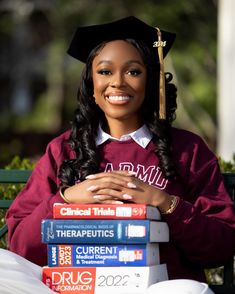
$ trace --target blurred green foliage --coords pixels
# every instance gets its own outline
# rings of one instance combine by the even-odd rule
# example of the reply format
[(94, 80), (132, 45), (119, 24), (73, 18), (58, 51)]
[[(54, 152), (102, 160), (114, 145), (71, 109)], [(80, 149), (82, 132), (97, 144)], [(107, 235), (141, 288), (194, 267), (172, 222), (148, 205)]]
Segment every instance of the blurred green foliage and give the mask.
[(218, 158), (220, 167), (222, 172), (235, 172), (235, 153), (234, 153), (231, 161), (227, 161), (222, 159), (221, 157)]
[(5, 169), (8, 170), (16, 169), (19, 170), (32, 170), (34, 168), (35, 164), (36, 163), (28, 158), (22, 158), (21, 160), (20, 156), (16, 155), (18, 156), (14, 156), (11, 162), (5, 166)]

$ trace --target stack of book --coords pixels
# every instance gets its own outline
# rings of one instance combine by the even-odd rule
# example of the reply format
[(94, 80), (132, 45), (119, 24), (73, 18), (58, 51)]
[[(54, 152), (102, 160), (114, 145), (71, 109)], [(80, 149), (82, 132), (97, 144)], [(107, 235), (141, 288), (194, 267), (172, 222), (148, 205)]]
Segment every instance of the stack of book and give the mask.
[(53, 208), (53, 219), (46, 219), (42, 221), (42, 242), (46, 243), (48, 247), (48, 266), (43, 268), (43, 282), (51, 289), (56, 292), (65, 294), (69, 293), (80, 294), (104, 294), (112, 291), (112, 294), (134, 294), (143, 293), (152, 284), (168, 279), (167, 269), (165, 264), (160, 264), (159, 247), (159, 242), (169, 242), (169, 229), (166, 223), (162, 221), (159, 211), (156, 207), (139, 204), (102, 205), (100, 204), (55, 204)]

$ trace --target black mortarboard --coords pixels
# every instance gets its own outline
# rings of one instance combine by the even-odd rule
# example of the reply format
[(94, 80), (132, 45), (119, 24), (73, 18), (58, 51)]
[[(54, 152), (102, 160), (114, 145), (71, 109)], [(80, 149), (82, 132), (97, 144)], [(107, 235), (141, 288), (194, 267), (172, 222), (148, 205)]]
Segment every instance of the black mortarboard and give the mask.
[[(68, 54), (77, 59), (85, 63), (89, 55), (93, 48), (94, 48), (102, 42), (106, 41), (118, 39), (127, 39), (125, 38), (141, 40), (146, 43), (152, 50), (154, 42), (158, 41), (156, 28), (148, 25), (137, 18), (133, 16), (131, 16), (112, 22), (98, 25), (84, 26), (79, 27), (75, 33), (68, 50)], [(163, 51), (163, 56), (165, 57), (171, 47), (175, 39), (175, 35), (176, 34), (164, 31), (161, 31), (162, 35), (162, 40), (166, 42)]]
[(163, 58), (165, 57), (172, 46), (176, 35), (173, 33), (160, 30), (145, 23), (133, 16), (128, 17), (112, 22), (98, 25), (84, 26), (79, 27), (75, 33), (68, 49), (68, 54), (77, 59), (85, 63), (91, 51), (102, 42), (121, 39), (133, 39), (142, 41), (152, 50), (156, 51), (156, 56), (160, 66), (160, 82), (159, 86), (160, 90), (159, 99), (160, 106), (159, 107), (159, 115), (160, 119), (166, 119), (165, 104), (165, 92), (164, 71)]

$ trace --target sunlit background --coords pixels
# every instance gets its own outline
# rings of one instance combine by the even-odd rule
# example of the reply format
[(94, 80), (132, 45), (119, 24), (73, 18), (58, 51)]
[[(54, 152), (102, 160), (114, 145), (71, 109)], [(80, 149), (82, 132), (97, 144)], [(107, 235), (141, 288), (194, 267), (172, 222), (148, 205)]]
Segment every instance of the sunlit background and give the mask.
[(111, 21), (133, 14), (149, 24), (177, 33), (177, 39), (173, 48), (166, 60), (166, 70), (174, 73), (174, 81), (178, 89), (178, 110), (175, 125), (196, 132), (204, 138), (213, 151), (217, 152), (218, 134), (217, 88), (218, 79), (217, 75), (218, 25), (219, 6), (217, 0), (144, 0), (42, 0), (34, 1), (20, 0), (0, 0), (0, 7), (0, 166), (4, 166), (17, 154), (23, 157), (38, 158), (44, 151), (49, 140), (70, 126), (70, 122), (76, 103), (76, 97), (80, 74), (83, 65), (65, 53), (73, 34), (78, 25), (88, 25)]

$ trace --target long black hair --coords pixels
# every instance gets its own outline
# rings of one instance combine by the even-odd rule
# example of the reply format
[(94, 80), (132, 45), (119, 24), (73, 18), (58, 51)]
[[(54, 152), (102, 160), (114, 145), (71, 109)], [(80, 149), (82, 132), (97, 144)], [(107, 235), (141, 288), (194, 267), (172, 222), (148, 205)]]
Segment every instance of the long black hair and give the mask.
[[(71, 133), (69, 141), (70, 146), (76, 153), (76, 159), (65, 160), (60, 167), (59, 177), (63, 185), (72, 185), (77, 181), (83, 181), (88, 174), (96, 173), (99, 171), (100, 161), (99, 155), (95, 141), (99, 124), (104, 125), (106, 122), (104, 114), (96, 104), (93, 95), (92, 64), (93, 60), (107, 42), (104, 42), (93, 49), (89, 56), (81, 76), (80, 85), (77, 97), (78, 106), (76, 110), (72, 125)], [(145, 123), (153, 135), (153, 141), (156, 146), (155, 152), (159, 158), (161, 168), (166, 178), (172, 178), (176, 176), (176, 169), (172, 157), (170, 137), (170, 130), (171, 124), (175, 117), (177, 90), (174, 84), (171, 82), (173, 77), (171, 73), (165, 73), (166, 89), (166, 120), (159, 120), (158, 114), (159, 106), (159, 65), (154, 54), (143, 42), (130, 39), (124, 40), (129, 42), (138, 50), (142, 57), (147, 69), (147, 80), (145, 98), (141, 108), (143, 124)]]

